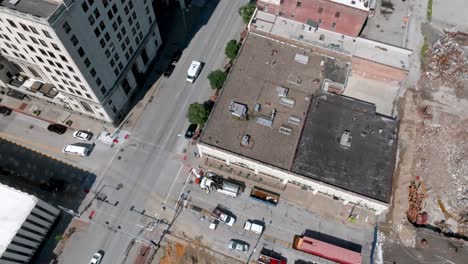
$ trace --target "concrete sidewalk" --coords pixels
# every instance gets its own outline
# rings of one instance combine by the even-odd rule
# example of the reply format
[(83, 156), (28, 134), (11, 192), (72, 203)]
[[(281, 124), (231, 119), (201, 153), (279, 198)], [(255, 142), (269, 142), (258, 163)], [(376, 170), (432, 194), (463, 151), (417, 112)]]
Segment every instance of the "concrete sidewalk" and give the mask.
[(74, 130), (81, 130), (104, 131), (102, 130), (112, 131), (115, 129), (112, 125), (96, 119), (92, 120), (91, 118), (81, 114), (67, 110), (59, 106), (48, 103), (36, 101), (19, 100), (15, 98), (6, 95), (2, 95), (0, 104), (12, 109), (14, 111), (49, 123), (66, 124), (67, 120), (73, 122), (68, 126)]

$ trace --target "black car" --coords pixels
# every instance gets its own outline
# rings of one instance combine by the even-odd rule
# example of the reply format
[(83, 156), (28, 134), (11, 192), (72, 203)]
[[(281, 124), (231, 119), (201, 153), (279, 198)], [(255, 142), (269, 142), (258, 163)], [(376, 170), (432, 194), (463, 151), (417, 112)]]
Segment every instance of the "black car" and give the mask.
[(163, 76), (168, 78), (169, 77), (170, 77), (174, 70), (176, 66), (174, 64), (170, 64), (166, 69), (163, 74)]
[(191, 139), (194, 135), (196, 130), (197, 130), (198, 125), (196, 124), (190, 124), (185, 134), (185, 138), (187, 139)]
[(182, 51), (178, 50), (177, 50), (172, 57), (171, 62), (172, 64), (176, 64), (180, 59), (182, 54)]
[(4, 106), (0, 106), (0, 114), (6, 116), (10, 115), (12, 112), (13, 111), (9, 108)]
[(63, 134), (67, 131), (67, 127), (65, 125), (57, 124), (51, 124), (46, 128), (50, 131), (58, 134)]

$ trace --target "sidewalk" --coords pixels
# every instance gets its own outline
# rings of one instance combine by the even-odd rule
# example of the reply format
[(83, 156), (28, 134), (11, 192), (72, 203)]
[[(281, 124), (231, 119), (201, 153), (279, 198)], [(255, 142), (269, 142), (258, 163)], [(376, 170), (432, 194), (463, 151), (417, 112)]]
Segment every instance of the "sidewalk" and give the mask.
[(10, 108), (16, 112), (36, 118), (50, 123), (64, 124), (68, 121), (73, 122), (69, 127), (74, 130), (90, 130), (96, 132), (104, 130), (111, 131), (115, 129), (111, 125), (99, 120), (93, 120), (86, 116), (63, 108), (49, 103), (35, 101), (19, 100), (3, 94), (0, 104)]

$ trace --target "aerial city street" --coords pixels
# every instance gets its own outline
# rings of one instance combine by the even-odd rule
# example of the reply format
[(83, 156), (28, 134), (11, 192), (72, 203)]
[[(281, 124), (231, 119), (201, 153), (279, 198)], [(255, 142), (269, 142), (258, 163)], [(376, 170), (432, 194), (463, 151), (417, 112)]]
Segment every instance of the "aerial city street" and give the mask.
[(0, 211), (0, 264), (26, 263), (155, 264), (233, 264), (237, 263), (282, 264), (325, 264), (412, 263), (464, 264), (468, 258), (468, 141), (468, 26), (467, 1), (415, 0), (0, 0)]

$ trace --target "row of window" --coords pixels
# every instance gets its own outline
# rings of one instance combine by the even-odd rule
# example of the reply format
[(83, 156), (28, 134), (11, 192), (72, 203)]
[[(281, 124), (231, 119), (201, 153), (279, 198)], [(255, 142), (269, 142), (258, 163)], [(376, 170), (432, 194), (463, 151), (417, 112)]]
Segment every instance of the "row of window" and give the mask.
[[(28, 26), (22, 23), (19, 23), (23, 30), (27, 32), (32, 32), (35, 34), (40, 35), (40, 34), (36, 28), (30, 25)], [(45, 30), (41, 30), (44, 36), (45, 36), (48, 38), (52, 39), (52, 37), (49, 32)], [(8, 23), (14, 28), (18, 28), (18, 26), (16, 24), (16, 23), (9, 19), (7, 19)]]

